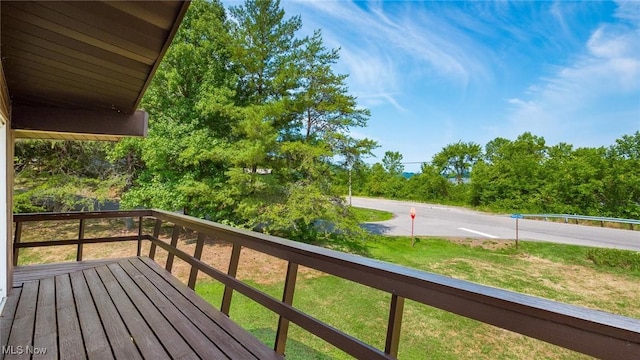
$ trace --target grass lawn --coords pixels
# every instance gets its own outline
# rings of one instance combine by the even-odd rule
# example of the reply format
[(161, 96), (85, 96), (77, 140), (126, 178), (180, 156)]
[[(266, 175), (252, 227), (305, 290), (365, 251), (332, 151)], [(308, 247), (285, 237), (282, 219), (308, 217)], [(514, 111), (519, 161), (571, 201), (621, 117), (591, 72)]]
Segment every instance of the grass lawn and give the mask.
[[(429, 238), (420, 238), (412, 249), (409, 237), (377, 237), (368, 243), (369, 256), (379, 259), (488, 285), (633, 317), (640, 318), (640, 308), (636, 305), (640, 294), (640, 270), (613, 268), (598, 266), (587, 258), (588, 248), (584, 247), (522, 241), (520, 249), (516, 250), (511, 243), (492, 241), (458, 239), (453, 241)], [(400, 359), (529, 359), (533, 358), (574, 359), (589, 358), (580, 354), (427, 306), (408, 301), (405, 308), (399, 354)], [(298, 280), (294, 301), (294, 306), (343, 331), (379, 348), (384, 348), (385, 333), (390, 295), (385, 293), (319, 272), (308, 272)], [(272, 347), (278, 318), (270, 312), (235, 292), (230, 317)], [(292, 326), (286, 354), (288, 359), (345, 359), (350, 357), (296, 326)], [(277, 298), (281, 297), (283, 275), (277, 279), (266, 279), (260, 274), (243, 280)], [(222, 285), (211, 281), (201, 281), (195, 290), (217, 307), (221, 303)]]
[(393, 218), (393, 214), (390, 212), (372, 209), (361, 208), (357, 207), (351, 207), (350, 209), (355, 215), (359, 222), (363, 223), (364, 222), (371, 222), (384, 221), (389, 220)]

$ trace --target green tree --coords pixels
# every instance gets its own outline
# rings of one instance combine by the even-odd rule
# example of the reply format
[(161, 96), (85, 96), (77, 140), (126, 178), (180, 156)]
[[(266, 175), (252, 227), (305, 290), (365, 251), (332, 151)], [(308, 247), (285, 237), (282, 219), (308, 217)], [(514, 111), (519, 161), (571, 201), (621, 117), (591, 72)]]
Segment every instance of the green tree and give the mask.
[(366, 186), (366, 194), (373, 196), (389, 196), (387, 190), (387, 186), (391, 179), (388, 172), (385, 169), (382, 164), (378, 163), (372, 164), (372, 166), (367, 177), (368, 178), (368, 182)]
[(542, 206), (540, 190), (543, 186), (545, 177), (543, 165), (547, 155), (547, 148), (544, 138), (525, 132), (514, 141), (505, 140), (497, 138), (487, 144), (492, 147), (486, 152), (491, 154), (491, 162), (481, 161), (477, 162), (471, 175), (471, 201), (473, 205), (489, 206), (502, 211), (539, 211)]
[(382, 160), (382, 164), (385, 170), (389, 173), (395, 175), (402, 175), (404, 170), (404, 166), (402, 163), (403, 157), (401, 153), (397, 152), (390, 151), (386, 151)]
[(446, 145), (441, 151), (434, 156), (432, 162), (434, 166), (438, 167), (443, 175), (454, 175), (458, 184), (462, 184), (463, 178), (468, 174), (470, 170), (481, 157), (482, 153), (482, 149), (479, 144), (471, 142), (464, 143), (461, 141)]
[(413, 176), (406, 181), (403, 192), (402, 197), (407, 199), (423, 201), (445, 201), (449, 199), (451, 187), (451, 183), (440, 174), (439, 168), (427, 163), (423, 163), (421, 167), (420, 173)]
[(483, 160), (488, 163), (493, 163), (498, 160), (502, 158), (503, 154), (504, 154), (503, 147), (511, 143), (511, 141), (505, 138), (498, 137), (486, 143), (484, 153)]
[(573, 190), (573, 183), (571, 180), (571, 174), (568, 170), (574, 161), (574, 150), (572, 144), (560, 143), (553, 146), (548, 149), (548, 159), (544, 165), (547, 176), (545, 180), (545, 185), (541, 192), (541, 200), (544, 205), (545, 211), (561, 213), (570, 213), (574, 212), (573, 208), (568, 204), (566, 204), (566, 199)]
[(604, 156), (606, 163), (609, 164), (608, 170), (603, 182), (604, 193), (604, 198), (603, 205), (607, 215), (621, 217), (636, 219), (640, 217), (640, 172), (637, 170), (640, 169), (640, 131), (636, 131), (633, 135), (624, 135), (619, 139), (617, 139), (615, 144), (609, 147)]
[[(301, 131), (301, 138), (306, 142), (323, 141), (331, 145), (349, 139), (347, 135), (349, 128), (365, 126), (370, 114), (368, 110), (357, 107), (356, 98), (348, 93), (348, 89), (344, 83), (347, 76), (334, 74), (331, 67), (339, 58), (338, 50), (334, 49), (330, 51), (324, 47), (321, 34), (318, 29), (313, 35), (303, 40), (304, 45), (299, 55), (297, 70), (298, 87), (293, 100), (296, 111), (294, 124), (297, 130)], [(336, 138), (336, 134), (342, 135)]]
[(280, 100), (287, 95), (288, 91), (296, 87), (296, 79), (289, 75), (295, 66), (293, 61), (300, 46), (300, 41), (295, 38), (295, 34), (302, 27), (301, 19), (298, 15), (285, 20), (285, 11), (281, 8), (279, 0), (246, 0), (243, 5), (230, 7), (230, 14), (234, 21), (231, 22), (231, 34), (234, 40), (231, 48), (233, 52), (233, 61), (236, 65), (239, 76), (237, 84), (237, 91), (240, 104), (263, 104), (267, 102)]
[(234, 93), (235, 75), (231, 70), (232, 66), (229, 47), (230, 41), (224, 8), (218, 1), (194, 1), (154, 77), (141, 104), (150, 114), (149, 134), (145, 140), (130, 140), (121, 142), (111, 157), (135, 159), (134, 167), (139, 171), (132, 178), (132, 185), (123, 198), (123, 205), (127, 207), (141, 206), (162, 208), (172, 210), (182, 209), (187, 213), (219, 220), (228, 218), (231, 214), (220, 197), (220, 189), (225, 186), (227, 165), (220, 149), (227, 148), (233, 137), (234, 118), (228, 114)]
[(301, 24), (299, 17), (286, 18), (278, 2), (256, 0), (232, 8), (233, 63), (237, 64), (238, 82), (235, 101), (237, 124), (232, 131), (237, 138), (226, 152), (229, 164), (227, 188), (223, 192), (234, 204), (234, 211), (245, 227), (259, 227), (267, 232), (306, 241), (335, 238), (349, 234), (362, 234), (361, 229), (355, 225), (337, 191), (333, 179), (336, 161), (351, 165), (370, 152), (374, 143), (369, 140), (356, 140), (349, 136), (349, 128), (365, 125), (369, 111), (357, 108), (355, 98), (349, 94), (344, 82), (346, 76), (334, 74), (331, 66), (339, 59), (337, 50), (326, 50), (319, 30), (311, 37), (299, 39), (295, 35)]
[(334, 183), (336, 168), (352, 166), (370, 153), (375, 143), (368, 139), (359, 140), (349, 137), (349, 128), (366, 125), (368, 110), (359, 108), (344, 83), (346, 76), (334, 74), (331, 67), (338, 59), (338, 51), (324, 48), (320, 32), (301, 40), (295, 36), (301, 25), (300, 17), (287, 18), (278, 1), (248, 0), (241, 5), (231, 7), (228, 20), (219, 2), (196, 1), (192, 5), (142, 103), (153, 119), (147, 140), (121, 143), (112, 157), (132, 159), (130, 165), (139, 170), (124, 200), (126, 205), (181, 209), (190, 214), (306, 241), (344, 240), (348, 234), (364, 235), (339, 196)]

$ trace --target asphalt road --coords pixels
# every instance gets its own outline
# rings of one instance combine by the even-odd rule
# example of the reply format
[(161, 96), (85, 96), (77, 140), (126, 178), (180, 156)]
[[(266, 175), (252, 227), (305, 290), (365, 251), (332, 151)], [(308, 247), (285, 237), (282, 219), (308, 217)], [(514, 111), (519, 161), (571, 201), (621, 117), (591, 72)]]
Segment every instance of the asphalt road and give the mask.
[[(515, 239), (516, 235), (515, 229), (516, 221), (507, 215), (494, 215), (456, 207), (380, 199), (353, 197), (352, 206), (389, 211), (394, 214), (394, 218), (387, 221), (372, 223), (368, 223), (364, 225), (370, 231), (381, 234), (410, 236), (411, 230), (410, 210), (413, 206), (416, 210), (414, 229), (415, 236), (447, 236), (473, 238)], [(636, 231), (606, 228), (524, 219), (519, 219), (518, 224), (520, 240), (544, 241), (568, 244), (624, 249), (640, 251), (640, 231)]]

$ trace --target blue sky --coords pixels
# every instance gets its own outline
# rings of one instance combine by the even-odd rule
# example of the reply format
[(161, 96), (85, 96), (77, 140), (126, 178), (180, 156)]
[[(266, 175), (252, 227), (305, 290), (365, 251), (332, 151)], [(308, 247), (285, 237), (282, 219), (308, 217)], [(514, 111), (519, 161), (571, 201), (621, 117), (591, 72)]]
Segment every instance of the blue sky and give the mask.
[[(631, 134), (640, 129), (640, 1), (623, 2), (569, 1), (464, 2), (458, 1), (384, 1), (360, 2), (329, 0), (281, 1), (288, 16), (301, 14), (303, 25), (302, 36), (321, 28), (326, 47), (340, 48), (341, 59), (335, 67), (335, 72), (349, 75), (347, 82), (351, 93), (357, 96), (360, 105), (372, 110), (368, 128), (354, 129), (353, 136), (373, 138), (381, 145), (371, 162), (379, 161), (386, 150), (399, 151), (407, 162), (429, 161), (445, 145), (462, 140), (483, 144), (499, 136), (513, 139), (526, 130), (544, 137), (549, 145), (565, 142), (580, 146), (608, 146), (624, 134)], [(406, 171), (419, 171), (420, 165), (406, 164)]]

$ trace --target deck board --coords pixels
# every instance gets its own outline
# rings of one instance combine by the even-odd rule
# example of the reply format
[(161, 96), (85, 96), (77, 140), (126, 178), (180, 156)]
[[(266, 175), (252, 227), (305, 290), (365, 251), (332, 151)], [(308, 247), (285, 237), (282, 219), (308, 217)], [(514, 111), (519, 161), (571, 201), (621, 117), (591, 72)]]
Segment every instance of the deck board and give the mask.
[[(132, 261), (132, 265), (153, 283), (160, 284), (159, 289), (163, 294), (170, 294), (168, 298), (174, 306), (185, 314), (207, 337), (213, 341), (218, 348), (232, 358), (241, 359), (249, 359), (258, 358), (247, 349), (242, 342), (234, 341), (222, 341), (226, 339), (238, 339), (238, 337), (230, 337), (226, 329), (222, 328), (217, 322), (213, 322), (202, 310), (198, 308), (186, 297), (178, 290), (183, 290), (187, 294), (194, 294), (192, 290), (187, 287), (174, 278), (177, 284), (171, 284), (161, 281), (165, 278), (142, 262), (143, 261)], [(168, 273), (159, 268), (159, 270), (162, 274), (168, 276)], [(207, 303), (209, 310), (216, 311)]]
[[(214, 341), (212, 341), (201, 331), (197, 327), (189, 326), (187, 319), (195, 323), (199, 322), (198, 316), (204, 316), (201, 312), (197, 313), (185, 303), (183, 308), (177, 307), (167, 299), (176, 295), (173, 290), (164, 284), (160, 283), (160, 287), (156, 288), (149, 280), (130, 263), (126, 262), (121, 263), (122, 268), (141, 289), (166, 318), (185, 339), (194, 350), (198, 353), (210, 353), (212, 357), (223, 359), (227, 357), (216, 345)], [(245, 355), (243, 358), (248, 359), (252, 358), (249, 352), (240, 354), (235, 358), (241, 358), (240, 356)], [(207, 326), (212, 327), (210, 323)]]
[[(122, 354), (126, 353), (118, 343), (114, 343), (115, 350), (113, 352), (110, 345), (105, 332), (105, 327), (116, 327), (119, 325), (110, 323), (105, 326), (102, 324), (94, 301), (90, 292), (83, 272), (74, 272), (69, 275), (80, 326), (83, 340), (84, 340), (86, 354), (89, 359), (109, 360), (114, 358), (113, 353)], [(128, 347), (128, 341), (126, 341), (124, 347)], [(119, 329), (113, 329), (114, 333)]]
[(259, 359), (281, 359), (283, 358), (267, 347), (256, 338), (249, 334), (237, 324), (221, 312), (215, 309), (208, 303), (189, 288), (156, 264), (152, 259), (144, 257), (137, 259), (146, 265), (158, 275), (171, 285), (186, 298), (188, 299), (190, 303), (204, 313), (204, 314), (233, 338), (240, 341), (237, 342)]
[[(135, 257), (129, 258), (17, 267), (14, 286), (2, 313), (0, 328), (0, 345), (8, 345), (7, 349), (30, 348), (42, 352), (35, 359), (183, 359), (283, 359), (201, 298), (149, 258)], [(6, 359), (30, 359), (30, 352), (6, 354)]]
[[(31, 281), (23, 284), (22, 290), (14, 318), (11, 331), (8, 342), (9, 345), (14, 344), (27, 348), (33, 346), (33, 331), (35, 322), (36, 308), (38, 293), (39, 281)], [(26, 352), (15, 351), (6, 355), (5, 359), (30, 359), (30, 355)]]
[[(22, 288), (17, 288), (12, 290), (12, 296), (8, 297), (0, 318), (0, 346), (7, 344), (11, 330), (15, 315)], [(0, 352), (0, 360), (5, 356)]]
[(32, 359), (42, 360), (49, 359), (53, 360), (57, 359), (57, 331), (56, 310), (55, 287), (55, 278), (49, 277), (39, 281), (39, 288), (36, 312), (36, 318), (34, 334), (34, 349), (45, 349), (47, 351), (35, 353)]
[[(154, 347), (157, 340), (140, 315), (131, 306), (127, 307), (129, 299), (122, 293), (114, 293), (114, 289), (120, 286), (113, 280), (110, 281), (103, 276), (99, 276), (98, 269), (89, 269), (84, 271), (88, 283), (95, 300), (103, 324), (109, 324), (113, 323), (117, 324), (118, 329), (106, 327), (107, 335), (111, 343), (123, 344), (128, 353), (127, 358), (145, 358), (145, 355), (152, 359), (157, 353), (155, 350), (162, 350)], [(122, 355), (116, 354), (116, 358), (121, 359)], [(124, 299), (115, 297), (117, 295), (124, 296)], [(139, 351), (141, 352), (134, 355), (130, 354)], [(167, 358), (166, 354), (160, 358)], [(152, 338), (144, 338), (149, 335)], [(105, 320), (105, 315), (109, 320)]]
[(75, 262), (30, 265), (26, 266), (19, 266), (14, 268), (13, 281), (13, 286), (18, 287), (27, 281), (38, 280), (56, 275), (67, 274), (71, 272), (92, 268), (101, 265), (110, 264), (119, 261), (123, 259), (101, 259), (97, 260), (90, 260)]
[[(154, 305), (128, 276), (118, 264), (113, 264), (107, 267), (100, 267), (98, 271), (103, 271), (106, 273), (108, 268), (110, 271), (109, 275), (119, 283), (123, 290), (127, 293), (131, 300), (124, 309), (124, 314), (128, 314), (127, 308), (129, 304), (136, 307), (138, 312), (148, 325), (149, 330), (153, 332), (171, 358), (198, 359), (197, 355), (193, 352), (189, 346), (179, 333), (175, 330), (170, 322), (168, 322), (164, 316), (158, 316), (158, 314), (162, 315), (162, 310), (158, 309)], [(154, 351), (157, 345), (152, 341)], [(163, 351), (158, 356), (164, 356), (165, 352)], [(179, 319), (184, 322), (188, 319)], [(145, 338), (151, 338), (150, 334)]]
[(85, 348), (72, 291), (70, 279), (68, 274), (55, 276), (56, 298), (56, 313), (58, 325), (59, 349), (60, 358), (74, 360), (86, 359)]

